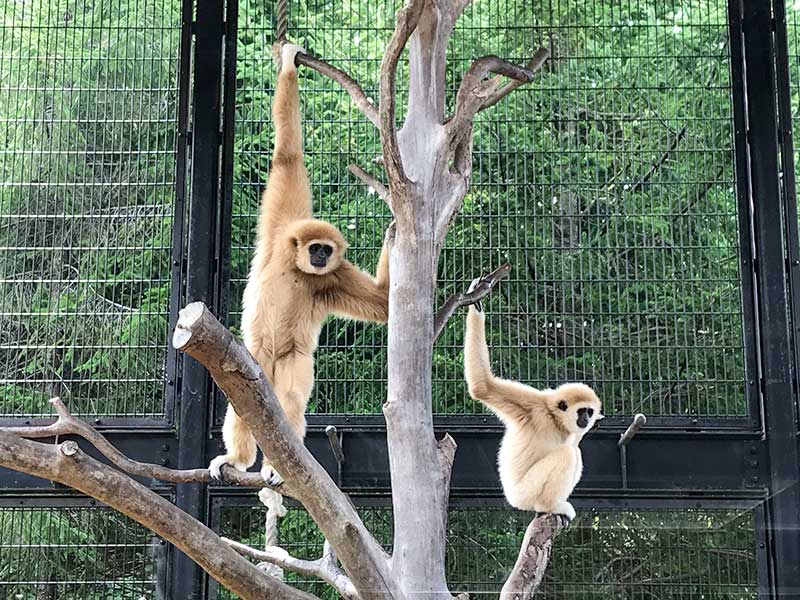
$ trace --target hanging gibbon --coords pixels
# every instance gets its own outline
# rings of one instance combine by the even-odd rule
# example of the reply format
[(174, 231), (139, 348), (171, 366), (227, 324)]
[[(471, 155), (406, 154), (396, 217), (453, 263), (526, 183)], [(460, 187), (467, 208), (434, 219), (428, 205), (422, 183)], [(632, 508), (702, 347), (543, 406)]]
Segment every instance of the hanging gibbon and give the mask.
[(581, 383), (566, 383), (553, 390), (538, 390), (514, 381), (504, 380), (493, 375), (485, 335), (485, 316), (479, 303), (470, 307), (467, 315), (465, 339), (465, 377), (471, 397), (485, 404), (500, 418), (506, 428), (498, 455), (499, 475), (506, 499), (515, 508), (543, 513), (558, 513), (574, 520), (575, 511), (568, 499), (580, 479), (583, 466), (579, 443), (595, 422), (603, 418), (600, 401), (592, 389)]
[[(323, 321), (332, 313), (356, 319), (385, 323), (388, 318), (388, 251), (391, 227), (387, 234), (374, 278), (358, 269), (345, 258), (347, 243), (338, 229), (326, 221), (313, 219), (311, 192), (303, 155), (296, 54), (305, 51), (299, 46), (287, 44), (281, 48), (279, 72), (273, 108), (273, 117), (276, 134), (271, 171), (263, 197), (258, 224), (256, 247), (243, 299), (242, 328), (244, 343), (265, 373), (294, 431), (303, 439), (306, 427), (305, 412), (314, 382), (314, 355)], [(222, 465), (228, 464), (245, 471), (255, 462), (257, 451), (254, 436), (229, 404), (222, 429), (226, 453), (213, 459), (209, 467), (213, 477), (220, 479)], [(264, 457), (261, 473), (268, 485), (276, 485), (283, 480), (269, 463), (269, 457)]]

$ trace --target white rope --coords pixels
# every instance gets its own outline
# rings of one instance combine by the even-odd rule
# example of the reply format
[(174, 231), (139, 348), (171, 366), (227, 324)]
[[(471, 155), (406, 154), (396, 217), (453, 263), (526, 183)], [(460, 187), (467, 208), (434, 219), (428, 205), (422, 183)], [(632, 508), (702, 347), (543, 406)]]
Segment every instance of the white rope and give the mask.
[[(287, 511), (283, 503), (283, 496), (279, 493), (269, 488), (262, 488), (258, 494), (260, 502), (266, 507), (265, 528), (265, 540), (264, 544), (266, 548), (278, 545), (278, 519), (284, 517)], [(270, 563), (262, 562), (257, 567), (274, 577), (283, 580), (283, 570), (279, 567)]]

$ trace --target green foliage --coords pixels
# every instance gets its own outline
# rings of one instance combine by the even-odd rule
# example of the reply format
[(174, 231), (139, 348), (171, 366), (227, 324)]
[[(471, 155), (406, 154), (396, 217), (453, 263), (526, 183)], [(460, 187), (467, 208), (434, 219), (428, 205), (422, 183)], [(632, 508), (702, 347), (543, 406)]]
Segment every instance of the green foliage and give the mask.
[(27, 508), (23, 509), (0, 509), (0, 590), (0, 597), (23, 600), (139, 600), (143, 597), (154, 597), (155, 589), (154, 569), (155, 559), (154, 553), (160, 546), (151, 534), (128, 519), (109, 509), (63, 508), (56, 509)]
[[(541, 43), (554, 54), (538, 79), (477, 118), (472, 184), (440, 262), (440, 301), (501, 261), (512, 262), (513, 275), (489, 301), (489, 337), (498, 373), (544, 387), (579, 378), (598, 387), (610, 414), (745, 416), (736, 198), (733, 183), (726, 4), (719, 0), (695, 0), (676, 7), (655, 1), (628, 7), (612, 2), (545, 4), (482, 0), (473, 3), (458, 24), (449, 49), (447, 105), (472, 57), (491, 52), (522, 62)], [(9, 68), (1, 72), (0, 110), (9, 117), (0, 133), (11, 160), (1, 160), (0, 215), (7, 226), (0, 228), (0, 271), (8, 276), (0, 291), (0, 363), (7, 365), (0, 404), (2, 414), (46, 414), (46, 397), (66, 394), (77, 413), (104, 415), (159, 415), (163, 409), (163, 370), (166, 346), (175, 173), (179, 7), (150, 0), (110, 8), (97, 2), (7, 2), (1, 46)], [(345, 171), (350, 161), (369, 167), (380, 149), (377, 132), (353, 107), (347, 94), (316, 73), (302, 70), (305, 138), (317, 214), (342, 228), (351, 243), (351, 258), (365, 269), (374, 269), (389, 215), (384, 204)], [(273, 137), (270, 114), (274, 73), (271, 57), (273, 4), (246, 1), (240, 8), (236, 86), (230, 303), (234, 329), (251, 252), (260, 192), (267, 178)], [(374, 99), (378, 64), (393, 22), (393, 3), (291, 3), (292, 38), (354, 75)], [(385, 328), (330, 320), (320, 344), (313, 412), (378, 414), (385, 389)], [(439, 342), (434, 361), (435, 411), (449, 415), (482, 412), (466, 395), (461, 375), (462, 316), (455, 316)], [(405, 93), (400, 72), (400, 106)]]
[(87, 1), (77, 4), (63, 0), (3, 1), (3, 27), (0, 44), (4, 68), (0, 69), (0, 114), (4, 115), (0, 135), (4, 158), (0, 163), (0, 275), (0, 363), (5, 366), (0, 392), (0, 413), (7, 415), (50, 414), (45, 400), (55, 394), (69, 397), (71, 409), (78, 415), (158, 415), (162, 410), (163, 366), (167, 340), (167, 304), (170, 282), (170, 254), (175, 193), (176, 75), (180, 29), (179, 4), (145, 0), (124, 4)]
[[(741, 600), (757, 598), (753, 515), (749, 512), (687, 510), (689, 511), (593, 512), (582, 513), (558, 539), (540, 592), (541, 598), (567, 598), (581, 600), (627, 600), (637, 598), (703, 598), (711, 600)], [(451, 510), (448, 527), (447, 576), (450, 589), (470, 592), (471, 597), (495, 599), (517, 557), (531, 515), (507, 509), (470, 508)], [(294, 556), (313, 560), (321, 555), (323, 539), (313, 522), (302, 509), (293, 509), (280, 523), (279, 544)], [(263, 508), (229, 508), (222, 509), (221, 533), (255, 547), (263, 546)], [(392, 530), (391, 510), (381, 507), (359, 508), (361, 517), (385, 548), (391, 549)], [(334, 600), (337, 596), (323, 584), (287, 574), (287, 579), (309, 592)], [(220, 590), (220, 598), (233, 598), (230, 593)]]
[[(459, 22), (450, 47), (448, 106), (464, 70), (474, 56), (492, 52), (522, 62), (539, 43), (549, 45), (554, 56), (537, 80), (477, 118), (472, 185), (440, 261), (440, 302), (503, 260), (512, 262), (512, 276), (489, 301), (489, 338), (498, 373), (539, 386), (553, 386), (567, 380), (582, 380), (598, 386), (608, 414), (745, 416), (736, 198), (734, 186), (726, 5), (718, 0), (700, 0), (675, 6), (660, 2), (622, 7), (613, 2), (550, 4), (494, 1), (474, 2)], [(342, 227), (351, 242), (353, 261), (367, 269), (374, 268), (388, 216), (383, 203), (345, 173), (350, 161), (369, 167), (380, 148), (375, 130), (353, 109), (348, 95), (314, 72), (302, 71), (306, 147), (318, 214)], [(242, 4), (237, 82), (232, 275), (231, 298), (240, 298), (246, 276), (259, 190), (266, 179), (272, 134), (269, 114), (274, 74), (269, 57), (271, 19), (261, 3)], [(317, 353), (317, 384), (311, 412), (374, 414), (380, 411), (385, 383), (385, 331), (377, 326), (329, 322)], [(342, 6), (291, 4), (292, 38), (357, 77), (372, 98), (383, 44), (391, 26), (393, 4), (361, 5), (355, 10)], [(482, 409), (467, 398), (462, 379), (462, 316), (453, 318), (438, 344), (434, 360), (434, 409), (440, 414), (473, 414)]]

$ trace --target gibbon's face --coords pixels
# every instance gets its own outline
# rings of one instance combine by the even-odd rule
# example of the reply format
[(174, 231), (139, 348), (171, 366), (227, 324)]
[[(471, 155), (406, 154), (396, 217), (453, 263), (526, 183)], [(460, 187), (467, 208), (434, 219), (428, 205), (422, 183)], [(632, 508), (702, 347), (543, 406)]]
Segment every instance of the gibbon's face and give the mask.
[(298, 268), (309, 274), (321, 275), (329, 273), (337, 268), (341, 261), (341, 252), (335, 241), (328, 239), (323, 238), (319, 239), (312, 239), (302, 245), (298, 250), (297, 263)]
[(570, 383), (561, 386), (552, 392), (554, 407), (553, 414), (559, 420), (566, 431), (583, 436), (591, 429), (597, 421), (603, 419), (601, 402), (593, 390), (584, 384), (576, 383)]
[(314, 275), (324, 275), (330, 273), (339, 267), (342, 261), (347, 245), (342, 235), (335, 227), (324, 221), (314, 220), (297, 221), (293, 226), (291, 237), (295, 246), (295, 263), (298, 269), (306, 273)]

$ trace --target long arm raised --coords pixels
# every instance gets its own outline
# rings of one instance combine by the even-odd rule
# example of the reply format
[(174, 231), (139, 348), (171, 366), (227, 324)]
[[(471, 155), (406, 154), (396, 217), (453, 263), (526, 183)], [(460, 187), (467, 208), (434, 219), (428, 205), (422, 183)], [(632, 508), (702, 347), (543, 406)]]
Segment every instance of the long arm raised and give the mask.
[(308, 174), (304, 165), (302, 133), (299, 102), (298, 77), (295, 56), (303, 50), (300, 46), (285, 43), (280, 49), (281, 54), (280, 67), (272, 110), (275, 130), (275, 142), (268, 184), (263, 196), (258, 230), (261, 241), (259, 248), (271, 248), (275, 233), (293, 221), (312, 217), (312, 201)]
[(473, 305), (469, 307), (466, 323), (464, 358), (465, 377), (471, 397), (483, 403), (504, 419), (524, 419), (529, 416), (531, 406), (544, 399), (543, 395), (535, 389), (517, 382), (502, 379), (495, 376), (491, 371), (490, 358), (485, 336), (485, 315)]

